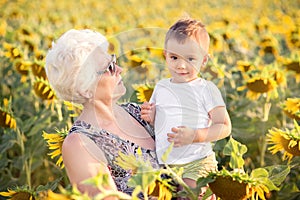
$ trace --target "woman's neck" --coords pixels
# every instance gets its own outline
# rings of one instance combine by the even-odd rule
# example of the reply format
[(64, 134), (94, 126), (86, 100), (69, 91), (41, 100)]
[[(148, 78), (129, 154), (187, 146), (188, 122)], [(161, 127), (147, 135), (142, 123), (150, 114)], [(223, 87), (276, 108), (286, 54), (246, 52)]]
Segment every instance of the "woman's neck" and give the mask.
[(82, 120), (92, 124), (93, 125), (97, 127), (102, 127), (103, 125), (105, 126), (109, 124), (114, 122), (113, 107), (114, 102), (110, 101), (111, 102), (107, 102), (99, 101), (92, 100), (88, 102), (87, 101), (84, 105), (84, 108), (81, 114), (78, 119), (78, 120)]

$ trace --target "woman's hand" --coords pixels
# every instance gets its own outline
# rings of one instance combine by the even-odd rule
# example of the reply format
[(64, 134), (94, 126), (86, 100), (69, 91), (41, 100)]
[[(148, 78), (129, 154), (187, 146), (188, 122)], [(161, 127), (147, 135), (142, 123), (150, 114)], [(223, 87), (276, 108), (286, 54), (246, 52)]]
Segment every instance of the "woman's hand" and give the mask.
[(144, 102), (141, 106), (141, 118), (146, 121), (150, 123), (152, 125), (154, 124), (155, 114), (155, 105), (154, 103)]

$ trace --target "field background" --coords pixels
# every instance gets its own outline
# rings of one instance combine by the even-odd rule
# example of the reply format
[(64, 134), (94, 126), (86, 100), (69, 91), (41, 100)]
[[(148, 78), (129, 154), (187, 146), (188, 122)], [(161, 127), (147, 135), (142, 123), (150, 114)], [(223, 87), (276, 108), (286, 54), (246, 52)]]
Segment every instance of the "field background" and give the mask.
[[(43, 74), (44, 57), (52, 42), (67, 30), (89, 28), (104, 34), (110, 41), (110, 52), (116, 52), (120, 64), (124, 69), (123, 78), (127, 88), (127, 93), (121, 101), (140, 101), (143, 96), (147, 97), (158, 79), (168, 77), (162, 54), (165, 33), (174, 22), (184, 16), (189, 16), (200, 20), (205, 24), (211, 37), (210, 60), (207, 66), (201, 72), (201, 76), (216, 83), (221, 90), (233, 123), (233, 137), (247, 146), (248, 150), (244, 157), (246, 171), (250, 171), (258, 167), (277, 165), (291, 165), (291, 171), (278, 191), (271, 195), (271, 199), (291, 199), (292, 192), (299, 192), (300, 184), (299, 156), (293, 156), (291, 162), (282, 159), (282, 152), (273, 155), (269, 152), (266, 137), (268, 130), (274, 127), (284, 130), (293, 128), (293, 120), (284, 114), (281, 105), (288, 98), (299, 98), (300, 68), (299, 64), (300, 36), (300, 3), (296, 0), (255, 0), (251, 1), (239, 0), (226, 1), (222, 0), (185, 1), (161, 0), (144, 1), (132, 0), (114, 0), (108, 1), (88, 0), (84, 1), (62, 0), (43, 1), (29, 0), (0, 0), (0, 110), (7, 113), (17, 122), (15, 126), (7, 127), (4, 122), (0, 122), (0, 191), (4, 191), (9, 187), (20, 186), (35, 190), (51, 189), (58, 192), (57, 186), (70, 187), (64, 170), (55, 164), (58, 158), (50, 159), (46, 141), (42, 137), (43, 131), (50, 133), (69, 127), (75, 118), (69, 115), (75, 112), (70, 111), (65, 104), (49, 94), (50, 89)], [(246, 83), (255, 76), (276, 84), (261, 93), (258, 85), (250, 86)], [(221, 142), (215, 146), (220, 166), (228, 166), (228, 159), (220, 153), (224, 143)], [(10, 122), (7, 115), (1, 115), (0, 120)], [(253, 68), (252, 74), (247, 73), (246, 67)], [(294, 68), (288, 67), (290, 63), (296, 63)]]

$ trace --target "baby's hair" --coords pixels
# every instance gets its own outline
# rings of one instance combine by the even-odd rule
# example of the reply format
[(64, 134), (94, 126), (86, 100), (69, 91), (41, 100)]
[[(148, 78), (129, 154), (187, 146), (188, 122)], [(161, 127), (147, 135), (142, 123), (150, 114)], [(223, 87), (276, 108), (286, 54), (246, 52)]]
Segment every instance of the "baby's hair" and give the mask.
[(197, 20), (188, 17), (183, 19), (178, 20), (175, 24), (171, 26), (166, 35), (165, 40), (165, 50), (167, 47), (167, 42), (171, 39), (175, 39), (180, 43), (184, 43), (186, 39), (191, 38), (196, 40), (204, 51), (208, 53), (210, 39), (209, 36), (208, 32), (206, 30), (205, 25), (201, 22)]

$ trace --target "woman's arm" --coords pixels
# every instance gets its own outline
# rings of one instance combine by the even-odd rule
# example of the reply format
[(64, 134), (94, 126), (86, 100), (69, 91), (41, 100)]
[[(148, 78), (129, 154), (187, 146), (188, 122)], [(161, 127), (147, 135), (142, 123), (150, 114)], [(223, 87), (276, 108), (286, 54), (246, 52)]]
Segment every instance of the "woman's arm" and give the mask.
[[(89, 185), (85, 185), (81, 183), (82, 181), (95, 176), (100, 172), (110, 174), (110, 173), (107, 167), (107, 162), (103, 153), (96, 145), (96, 144), (87, 137), (81, 134), (76, 133), (72, 133), (66, 137), (63, 143), (62, 151), (63, 161), (69, 178), (72, 185), (76, 184), (79, 190), (84, 193), (85, 192), (89, 194), (89, 196), (93, 196), (100, 192), (97, 188)], [(117, 190), (113, 180), (110, 175), (110, 187), (106, 189)]]

